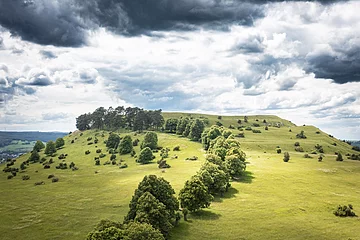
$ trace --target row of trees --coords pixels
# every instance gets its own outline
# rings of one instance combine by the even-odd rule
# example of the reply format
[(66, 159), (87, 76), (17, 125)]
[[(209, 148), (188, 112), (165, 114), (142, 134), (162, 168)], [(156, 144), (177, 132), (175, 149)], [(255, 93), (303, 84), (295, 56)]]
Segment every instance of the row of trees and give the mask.
[(203, 120), (199, 119), (191, 119), (187, 117), (183, 118), (182, 116), (180, 119), (172, 118), (167, 119), (165, 123), (165, 127), (164, 129), (166, 132), (173, 133), (187, 137), (191, 140), (193, 141), (197, 141), (201, 140), (201, 135), (205, 128), (205, 124)]
[(76, 118), (76, 125), (77, 129), (82, 130), (95, 129), (110, 130), (114, 130), (122, 128), (126, 128), (135, 131), (140, 131), (148, 129), (157, 129), (161, 128), (164, 124), (164, 119), (161, 113), (162, 109), (151, 111), (153, 110), (145, 110), (137, 107), (131, 108), (133, 107), (124, 108), (123, 106), (119, 106), (115, 108), (110, 107), (106, 110), (103, 106), (98, 108), (92, 113), (87, 113), (83, 114)]

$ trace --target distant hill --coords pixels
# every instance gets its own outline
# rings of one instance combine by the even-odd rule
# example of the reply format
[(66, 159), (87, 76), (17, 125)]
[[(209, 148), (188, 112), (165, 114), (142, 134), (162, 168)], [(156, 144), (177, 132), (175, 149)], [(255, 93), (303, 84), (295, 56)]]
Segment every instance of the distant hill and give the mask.
[(11, 144), (11, 142), (15, 140), (30, 141), (34, 141), (39, 140), (45, 142), (52, 140), (56, 140), (56, 138), (65, 136), (68, 133), (62, 132), (42, 132), (36, 131), (16, 132), (4, 131), (0, 131), (0, 147), (6, 146)]

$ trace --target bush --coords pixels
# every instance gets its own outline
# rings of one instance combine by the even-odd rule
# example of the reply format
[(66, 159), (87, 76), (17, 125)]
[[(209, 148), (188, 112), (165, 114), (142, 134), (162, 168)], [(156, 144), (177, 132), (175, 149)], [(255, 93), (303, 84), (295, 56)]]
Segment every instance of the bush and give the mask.
[(180, 146), (175, 146), (173, 149), (173, 151), (180, 151)]
[(268, 126), (266, 126), (265, 128), (266, 132), (268, 130)]
[(170, 166), (171, 165), (167, 164), (166, 160), (162, 160), (158, 161), (158, 168), (162, 169), (163, 168), (170, 168)]
[(88, 137), (87, 140), (87, 141), (91, 141), (92, 139), (92, 137)]
[(278, 152), (276, 153), (280, 154), (282, 150), (279, 148), (275, 150)]
[(189, 160), (193, 161), (198, 160), (198, 157), (196, 156), (191, 156), (193, 157), (189, 157), (184, 160)]
[(147, 147), (149, 147), (151, 149), (156, 149), (158, 146), (158, 138), (156, 133), (150, 131), (145, 134), (144, 139), (140, 147), (143, 149)]
[(71, 140), (71, 144), (72, 144), (76, 141), (73, 140)]
[(305, 155), (304, 153), (304, 158), (312, 158), (307, 152)]
[(288, 152), (284, 152), (284, 156), (283, 160), (284, 162), (288, 162), (290, 159), (290, 154)]
[(316, 131), (316, 134), (320, 134), (320, 131)]
[(341, 206), (340, 204), (334, 212), (335, 217), (336, 216), (343, 217), (352, 217), (356, 216), (355, 212), (353, 211), (353, 207), (350, 203), (348, 206), (345, 205)]
[(116, 159), (116, 155), (114, 154), (113, 153), (110, 157), (110, 159), (111, 161)]
[(147, 148), (142, 149), (140, 153), (139, 158), (137, 160), (138, 163), (144, 164), (148, 163), (154, 159), (155, 157), (152, 152), (150, 148), (149, 147), (145, 147)]
[(59, 178), (55, 177), (53, 177), (52, 180), (53, 184), (54, 183), (59, 181)]
[(252, 131), (252, 128), (250, 127), (246, 127), (245, 130), (250, 131)]
[(60, 148), (65, 145), (65, 142), (63, 138), (57, 138), (55, 142), (55, 144), (56, 148)]
[(93, 143), (94, 142), (91, 142), (87, 143), (87, 145), (92, 145)]
[(316, 143), (315, 148), (319, 153), (324, 153), (324, 151), (321, 145), (317, 144)]
[(304, 131), (302, 131), (298, 134), (296, 134), (296, 138), (305, 139), (307, 138), (304, 133)]
[(220, 126), (224, 126), (223, 125), (221, 122), (217, 121), (216, 120), (216, 125), (222, 127)]
[(359, 151), (360, 153), (360, 147), (356, 146), (354, 146), (353, 145), (352, 150), (357, 151)]
[(95, 161), (95, 165), (100, 165), (100, 160), (98, 159), (96, 160)]
[(12, 179), (13, 177), (13, 175), (9, 175), (8, 174), (7, 179)]
[(236, 128), (232, 125), (229, 125), (229, 129), (234, 129)]
[(119, 147), (119, 153), (122, 154), (126, 154), (131, 153), (131, 152), (133, 149), (133, 142), (130, 135), (126, 135), (120, 142)]
[(341, 153), (338, 153), (336, 160), (337, 161), (343, 161), (343, 158)]
[(91, 151), (87, 150), (85, 151), (85, 155), (87, 155), (91, 153), (89, 152)]
[(48, 174), (48, 179), (54, 178), (55, 177), (54, 174), (50, 174), (49, 176)]
[(104, 158), (106, 155), (107, 154), (101, 153), (99, 156), (99, 158)]
[(261, 131), (259, 130), (252, 130), (253, 133), (261, 133)]
[(245, 137), (243, 132), (241, 132), (237, 134), (236, 133), (235, 137), (242, 138), (244, 138)]
[(260, 127), (260, 124), (256, 123), (251, 124), (255, 127)]
[(300, 143), (299, 142), (295, 142), (294, 145), (295, 147), (300, 146)]
[(295, 146), (295, 151), (300, 152), (304, 152), (303, 148), (299, 146), (297, 146), (296, 148)]
[(68, 168), (67, 163), (59, 163), (58, 167), (57, 165), (56, 168), (57, 169), (63, 169), (61, 170), (66, 169)]
[(23, 175), (22, 178), (22, 180), (29, 180), (30, 178), (31, 177), (27, 175)]
[(139, 139), (135, 139), (132, 144), (134, 146), (138, 146), (138, 144), (140, 140)]
[(96, 153), (101, 153), (102, 151), (102, 149), (96, 149)]
[(58, 156), (58, 159), (61, 160), (66, 158), (67, 157), (63, 154), (62, 154)]
[(120, 169), (127, 168), (129, 166), (125, 163), (123, 164), (119, 167)]

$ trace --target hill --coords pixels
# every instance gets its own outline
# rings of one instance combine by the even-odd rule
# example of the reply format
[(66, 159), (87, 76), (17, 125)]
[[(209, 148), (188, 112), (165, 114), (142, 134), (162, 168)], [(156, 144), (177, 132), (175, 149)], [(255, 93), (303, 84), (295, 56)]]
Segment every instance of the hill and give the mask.
[[(338, 219), (331, 213), (338, 204), (353, 204), (355, 212), (360, 212), (359, 188), (360, 184), (360, 162), (346, 159), (345, 154), (359, 154), (350, 145), (332, 137), (313, 126), (297, 126), (286, 120), (273, 116), (249, 116), (246, 123), (243, 116), (216, 116), (200, 114), (162, 113), (165, 119), (187, 116), (197, 118), (207, 119), (209, 127), (217, 122), (230, 129), (236, 137), (241, 132), (245, 137), (238, 138), (247, 156), (247, 171), (241, 179), (231, 183), (232, 187), (223, 198), (216, 198), (209, 208), (190, 215), (188, 222), (181, 221), (179, 225), (173, 229), (171, 239), (213, 239), (357, 239), (358, 219)], [(19, 173), (13, 179), (7, 180), (7, 174), (1, 173), (0, 183), (1, 221), (0, 230), (4, 239), (83, 239), (102, 218), (121, 221), (128, 210), (128, 204), (135, 189), (145, 174), (155, 174), (169, 181), (177, 193), (188, 179), (198, 171), (205, 158), (205, 153), (200, 142), (194, 142), (174, 134), (158, 133), (159, 145), (172, 149), (176, 146), (180, 146), (180, 152), (170, 151), (169, 163), (172, 167), (163, 171), (157, 168), (157, 164), (138, 165), (130, 155), (117, 155), (117, 161), (127, 162), (128, 168), (120, 168), (116, 165), (102, 165), (111, 156), (106, 151), (105, 141), (109, 135), (109, 131), (89, 130), (83, 132), (77, 131), (65, 137), (65, 146), (57, 152), (50, 169), (44, 169), (41, 163), (32, 164), (23, 172)], [(62, 154), (67, 154), (66, 163), (74, 162), (79, 169), (75, 171), (57, 169), (54, 167), (64, 161), (57, 158)], [(98, 156), (97, 149), (101, 149), (106, 155), (101, 161), (101, 166), (94, 165), (94, 157)], [(282, 162), (283, 155), (276, 152), (279, 148), (290, 153), (290, 163)], [(318, 162), (319, 153), (314, 146), (320, 144), (324, 152), (323, 162)], [(18, 158), (15, 164), (17, 167), (30, 156), (29, 152)], [(344, 162), (337, 162), (335, 152), (341, 152), (344, 157)], [(143, 140), (143, 134), (130, 133), (133, 139)], [(304, 152), (295, 151), (294, 143), (298, 141)], [(54, 184), (48, 177), (51, 173), (60, 179)], [(198, 156), (198, 161), (185, 161), (190, 156)], [(304, 130), (305, 139), (295, 137)], [(45, 185), (35, 186), (34, 182), (44, 181)], [(27, 175), (31, 178), (26, 181), (22, 180), (22, 175)], [(306, 152), (314, 158), (303, 158)], [(99, 142), (89, 145), (96, 137)], [(40, 151), (41, 157), (50, 158)], [(139, 145), (134, 149), (139, 154)], [(161, 157), (156, 152), (156, 160)], [(86, 150), (91, 154), (85, 155)]]

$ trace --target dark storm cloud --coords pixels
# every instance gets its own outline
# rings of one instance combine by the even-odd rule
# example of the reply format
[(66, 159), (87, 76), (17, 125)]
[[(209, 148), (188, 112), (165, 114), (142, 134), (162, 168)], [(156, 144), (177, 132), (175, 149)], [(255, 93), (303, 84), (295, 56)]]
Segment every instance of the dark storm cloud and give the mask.
[(52, 51), (42, 50), (38, 52), (43, 56), (41, 57), (48, 59), (52, 59), (57, 58), (56, 53), (55, 55)]
[(62, 46), (78, 46), (85, 43), (85, 36), (84, 27), (79, 16), (74, 14), (74, 8), (70, 1), (66, 0), (60, 2), (56, 1), (40, 0), (35, 1), (13, 0), (0, 0), (0, 25), (10, 30), (13, 35), (19, 36), (24, 40), (46, 45), (48, 44)]
[(316, 78), (322, 78), (333, 79), (337, 83), (341, 84), (349, 82), (360, 82), (360, 46), (356, 46), (356, 45), (348, 47), (345, 45), (334, 47), (332, 52), (325, 52), (309, 54), (306, 58), (306, 71), (314, 73)]

